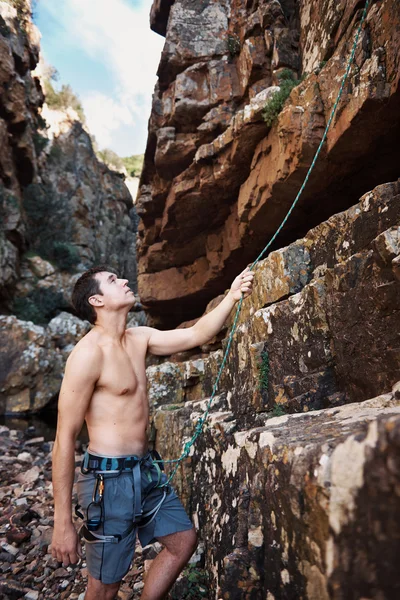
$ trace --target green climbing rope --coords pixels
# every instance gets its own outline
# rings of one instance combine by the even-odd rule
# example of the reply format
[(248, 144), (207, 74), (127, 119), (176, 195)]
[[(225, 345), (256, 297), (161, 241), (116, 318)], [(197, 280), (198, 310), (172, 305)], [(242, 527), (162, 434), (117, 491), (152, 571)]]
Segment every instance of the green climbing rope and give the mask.
[[(322, 138), (310, 167), (303, 183), (297, 195), (285, 217), (273, 236), (255, 260), (250, 267), (252, 271), (265, 254), (277, 237), (289, 218), (299, 199), (307, 183), (326, 138), (329, 129), (338, 106), (355, 54), (356, 48), (363, 24), (365, 20), (370, 0), (366, 0), (359, 26), (357, 31), (352, 50), (342, 82), (339, 91), (338, 96), (332, 110)], [(192, 447), (203, 430), (204, 423), (207, 419), (212, 402), (215, 397), (222, 374), (229, 354), (242, 306), (243, 300), (243, 295), (238, 304), (236, 313), (222, 361), (209, 399), (205, 410), (202, 416), (198, 418), (192, 438), (184, 444), (183, 450), (181, 456), (177, 459), (165, 460), (164, 463), (175, 463), (175, 466), (164, 485), (166, 485), (172, 480), (176, 473), (181, 462), (188, 457)]]

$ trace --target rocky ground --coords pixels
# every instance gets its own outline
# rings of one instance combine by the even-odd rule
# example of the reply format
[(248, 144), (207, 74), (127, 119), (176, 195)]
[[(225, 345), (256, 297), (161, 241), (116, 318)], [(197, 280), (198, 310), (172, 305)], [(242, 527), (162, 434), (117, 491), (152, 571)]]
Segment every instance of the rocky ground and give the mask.
[[(63, 568), (52, 556), (50, 547), (53, 528), (53, 514), (51, 472), (51, 456), (52, 442), (46, 442), (43, 437), (31, 437), (29, 430), (25, 433), (0, 426), (0, 443), (2, 448), (0, 476), (0, 600), (12, 600), (23, 598), (30, 600), (83, 600), (87, 574), (84, 554), (80, 566)], [(118, 595), (119, 600), (134, 600), (140, 598), (144, 575), (161, 547), (158, 543), (142, 549), (139, 543), (136, 550), (132, 569), (124, 579)], [(191, 566), (177, 583), (170, 595), (171, 599), (196, 598), (205, 598), (208, 589), (203, 583), (204, 577), (200, 570), (194, 567), (200, 556), (195, 555)], [(76, 456), (76, 465), (80, 462), (82, 448), (79, 443)]]

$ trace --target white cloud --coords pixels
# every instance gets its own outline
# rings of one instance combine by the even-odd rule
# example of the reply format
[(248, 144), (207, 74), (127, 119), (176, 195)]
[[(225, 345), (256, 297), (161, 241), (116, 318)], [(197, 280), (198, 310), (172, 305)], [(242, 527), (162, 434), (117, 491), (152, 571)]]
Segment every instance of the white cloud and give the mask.
[[(61, 2), (52, 0), (41, 0), (52, 17), (62, 29), (62, 38), (65, 45), (80, 48), (94, 60), (103, 64), (109, 72), (114, 87), (108, 95), (95, 89), (80, 95), (90, 130), (97, 139), (100, 146), (108, 146), (120, 153), (117, 132), (121, 130), (121, 125), (134, 127), (137, 123), (140, 138), (144, 136), (143, 120), (147, 121), (150, 115), (152, 94), (156, 80), (156, 71), (165, 39), (150, 31), (149, 16), (152, 0), (65, 0)], [(144, 148), (145, 139), (135, 142)]]
[(113, 147), (113, 133), (123, 125), (134, 125), (134, 117), (130, 108), (118, 102), (112, 98), (100, 92), (92, 92), (83, 98), (84, 109), (87, 119), (87, 125), (90, 131), (94, 134), (99, 148)]

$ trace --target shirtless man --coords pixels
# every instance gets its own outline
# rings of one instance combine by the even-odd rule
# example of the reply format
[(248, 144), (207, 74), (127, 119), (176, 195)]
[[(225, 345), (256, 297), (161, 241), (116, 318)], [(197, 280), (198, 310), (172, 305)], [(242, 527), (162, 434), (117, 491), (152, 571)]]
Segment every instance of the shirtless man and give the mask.
[(52, 555), (65, 566), (76, 563), (81, 555), (81, 547), (72, 519), (71, 499), (74, 476), (74, 456), (75, 442), (85, 419), (89, 434), (89, 447), (83, 461), (77, 485), (79, 502), (84, 520), (83, 533), (86, 543), (86, 557), (88, 568), (88, 585), (85, 600), (110, 600), (116, 597), (122, 578), (130, 568), (137, 533), (143, 546), (158, 539), (164, 548), (154, 561), (147, 575), (141, 599), (156, 600), (164, 598), (195, 549), (197, 537), (192, 525), (173, 489), (166, 482), (166, 477), (148, 451), (147, 430), (149, 413), (146, 389), (145, 357), (148, 351), (156, 355), (167, 355), (200, 346), (210, 340), (219, 332), (235, 304), (243, 294), (245, 298), (251, 293), (253, 274), (248, 268), (235, 279), (228, 293), (219, 305), (190, 328), (163, 332), (149, 327), (126, 328), (127, 315), (135, 302), (134, 293), (128, 288), (128, 282), (100, 266), (85, 272), (76, 283), (72, 297), (74, 306), (79, 316), (90, 321), (95, 326), (75, 347), (68, 359), (59, 399), (57, 432), (53, 453), (53, 485), (55, 509)]

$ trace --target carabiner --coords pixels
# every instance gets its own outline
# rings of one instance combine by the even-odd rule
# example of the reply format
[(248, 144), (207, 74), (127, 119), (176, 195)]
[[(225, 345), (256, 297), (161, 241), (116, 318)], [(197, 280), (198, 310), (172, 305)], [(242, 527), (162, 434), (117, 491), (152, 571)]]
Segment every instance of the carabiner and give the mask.
[[(97, 502), (101, 502), (104, 494), (104, 478), (103, 474), (99, 473), (97, 474), (96, 475), (96, 482), (94, 488), (92, 499), (92, 502), (97, 503)], [(99, 498), (97, 501), (97, 493)]]

